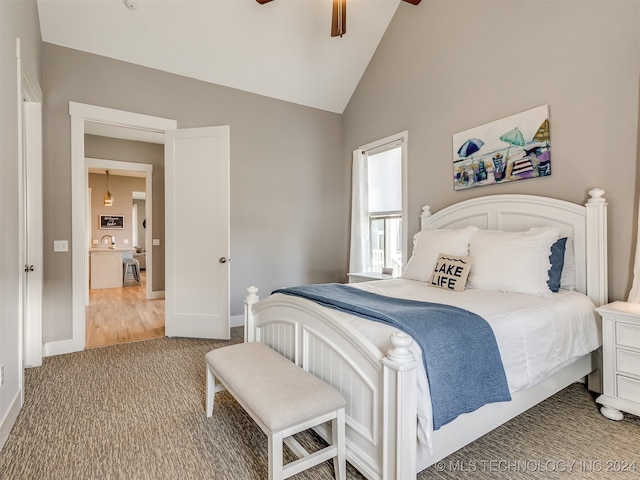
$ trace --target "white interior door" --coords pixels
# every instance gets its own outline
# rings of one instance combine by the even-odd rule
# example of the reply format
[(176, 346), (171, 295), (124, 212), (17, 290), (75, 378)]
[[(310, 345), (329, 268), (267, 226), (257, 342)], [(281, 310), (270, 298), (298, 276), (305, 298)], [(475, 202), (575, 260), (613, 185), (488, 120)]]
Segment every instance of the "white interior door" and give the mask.
[(24, 272), (21, 277), (19, 287), (19, 324), (21, 329), (19, 346), (20, 358), (20, 389), (24, 401), (24, 367), (37, 366), (42, 365), (43, 346), (42, 341), (42, 305), (43, 259), (42, 164), (42, 92), (38, 83), (32, 81), (22, 67), (21, 46), (21, 39), (16, 37), (17, 95), (18, 119), (18, 152), (19, 170), (18, 193), (19, 249), (17, 261)]
[(41, 366), (43, 353), (42, 342), (42, 301), (43, 279), (43, 232), (42, 185), (42, 104), (35, 102), (23, 102), (23, 147), (22, 200), (23, 204), (21, 221), (23, 226), (24, 256), (23, 296), (24, 332), (24, 363), (25, 367)]
[(228, 126), (220, 126), (167, 131), (165, 138), (165, 251), (166, 258), (165, 283), (165, 332), (167, 336), (229, 339), (229, 188), (230, 130)]

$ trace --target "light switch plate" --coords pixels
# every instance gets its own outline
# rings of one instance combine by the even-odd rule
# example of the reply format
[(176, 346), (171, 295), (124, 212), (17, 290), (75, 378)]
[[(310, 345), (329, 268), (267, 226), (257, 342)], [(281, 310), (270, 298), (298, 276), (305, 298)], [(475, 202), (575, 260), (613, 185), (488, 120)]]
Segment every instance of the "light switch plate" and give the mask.
[(54, 240), (54, 252), (68, 252), (68, 241), (66, 240)]
[(160, 239), (153, 239), (152, 242), (153, 246), (159, 246), (160, 244)]

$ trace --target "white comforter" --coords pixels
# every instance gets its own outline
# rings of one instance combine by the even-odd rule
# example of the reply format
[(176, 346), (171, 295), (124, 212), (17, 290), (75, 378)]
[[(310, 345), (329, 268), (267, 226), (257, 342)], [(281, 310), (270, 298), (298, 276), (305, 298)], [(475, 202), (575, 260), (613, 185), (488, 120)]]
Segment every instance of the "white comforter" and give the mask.
[[(504, 293), (475, 289), (456, 292), (428, 286), (425, 282), (402, 279), (393, 279), (352, 284), (352, 286), (382, 295), (454, 305), (480, 315), (490, 324), (496, 337), (509, 386), (511, 392), (531, 387), (555, 371), (571, 363), (581, 356), (598, 348), (601, 344), (599, 321), (592, 302), (584, 294), (564, 290), (544, 297), (524, 294)], [(349, 323), (367, 337), (384, 353), (390, 348), (389, 335), (396, 330), (387, 325), (333, 310), (336, 320)], [(431, 447), (432, 419), (431, 405), (426, 374), (423, 368), (418, 368), (418, 416), (419, 422), (418, 435), (421, 441)], [(413, 343), (413, 351), (422, 366), (420, 348)]]

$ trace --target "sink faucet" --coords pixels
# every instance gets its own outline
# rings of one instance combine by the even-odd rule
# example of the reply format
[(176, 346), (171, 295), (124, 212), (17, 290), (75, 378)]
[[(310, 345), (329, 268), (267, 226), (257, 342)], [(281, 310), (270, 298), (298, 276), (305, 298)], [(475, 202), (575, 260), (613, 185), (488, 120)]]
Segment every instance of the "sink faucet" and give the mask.
[(105, 235), (101, 238), (100, 242), (103, 243), (107, 243), (103, 241), (107, 238), (108, 242), (109, 248), (115, 248), (115, 237), (111, 235)]

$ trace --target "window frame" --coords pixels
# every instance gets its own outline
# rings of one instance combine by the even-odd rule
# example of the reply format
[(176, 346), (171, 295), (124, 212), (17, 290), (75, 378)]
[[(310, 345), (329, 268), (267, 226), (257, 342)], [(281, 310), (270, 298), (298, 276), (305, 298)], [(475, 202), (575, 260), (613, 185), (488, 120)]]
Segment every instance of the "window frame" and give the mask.
[[(384, 239), (382, 248), (383, 268), (386, 267), (394, 268), (394, 276), (399, 276), (402, 272), (404, 266), (403, 262), (404, 254), (404, 243), (403, 232), (401, 231), (399, 240), (397, 247), (401, 249), (402, 257), (400, 258), (399, 271), (395, 271), (393, 263), (393, 252), (388, 241), (391, 237), (390, 233), (391, 229), (390, 222), (399, 218), (402, 227), (404, 224), (401, 211), (386, 211), (384, 212), (369, 212), (369, 231), (373, 234), (373, 222), (383, 220), (383, 239)], [(373, 252), (380, 247), (375, 239), (370, 238), (370, 251), (372, 258), (372, 272), (378, 272), (373, 263), (375, 256)]]
[[(402, 251), (401, 268), (403, 270), (408, 258), (407, 252), (408, 244), (408, 223), (407, 219), (408, 201), (408, 131), (403, 131), (361, 146), (353, 152), (354, 162), (359, 161), (365, 161), (368, 156), (377, 154), (389, 150), (400, 147), (401, 155), (401, 194), (402, 208), (400, 212), (367, 212), (369, 220), (369, 231), (370, 233), (372, 217), (400, 217), (402, 226), (400, 247)], [(354, 239), (354, 217), (357, 213), (352, 210), (351, 255), (354, 256), (354, 245), (360, 243)], [(355, 263), (352, 257), (350, 260), (350, 271), (353, 273)], [(372, 255), (372, 242), (369, 238), (369, 255)]]

